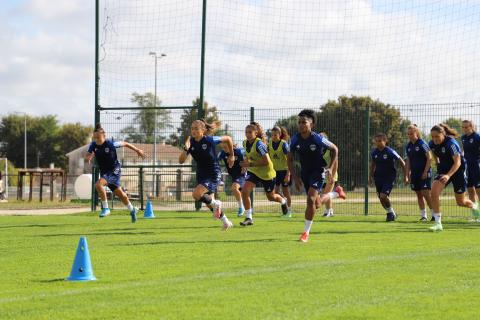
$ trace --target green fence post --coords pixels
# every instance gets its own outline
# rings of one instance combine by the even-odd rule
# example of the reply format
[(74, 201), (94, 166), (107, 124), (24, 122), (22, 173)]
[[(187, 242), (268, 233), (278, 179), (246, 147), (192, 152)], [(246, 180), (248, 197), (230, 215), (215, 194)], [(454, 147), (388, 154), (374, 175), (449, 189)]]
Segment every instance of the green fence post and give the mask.
[(144, 201), (143, 196), (144, 198), (143, 191), (143, 183), (144, 173), (143, 166), (140, 166), (139, 171), (139, 196), (140, 206), (140, 210), (144, 210)]
[(364, 215), (367, 216), (369, 212), (369, 165), (370, 143), (370, 107), (368, 104), (366, 107), (365, 117), (364, 148), (364, 186), (365, 184), (364, 191)]
[[(255, 111), (254, 107), (250, 107), (250, 122), (256, 121), (255, 120)], [(250, 194), (251, 206), (251, 208), (253, 208), (254, 202), (254, 193), (253, 190)]]

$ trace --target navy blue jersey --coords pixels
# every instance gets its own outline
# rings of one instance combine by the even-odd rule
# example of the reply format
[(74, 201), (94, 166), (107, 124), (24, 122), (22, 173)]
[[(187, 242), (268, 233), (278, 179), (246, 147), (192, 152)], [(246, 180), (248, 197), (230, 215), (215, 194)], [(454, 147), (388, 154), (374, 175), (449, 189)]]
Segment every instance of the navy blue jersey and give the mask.
[(421, 177), (426, 165), (428, 160), (427, 155), (430, 149), (427, 143), (423, 139), (419, 139), (414, 143), (410, 143), (412, 142), (407, 143), (405, 148), (407, 157), (408, 157), (411, 173), (413, 177)]
[(243, 148), (234, 148), (234, 152), (235, 160), (234, 164), (231, 169), (230, 167), (229, 169), (228, 163), (228, 159), (229, 153), (222, 150), (219, 154), (218, 157), (219, 160), (223, 160), (228, 172), (231, 177), (236, 177), (247, 174), (245, 173), (242, 174), (242, 169), (239, 163), (245, 159), (244, 151)]
[(292, 154), (296, 153), (298, 154), (302, 170), (303, 173), (314, 172), (323, 172), (324, 168), (327, 164), (323, 156), (327, 150), (331, 148), (332, 144), (329, 140), (316, 132), (312, 132), (310, 136), (306, 139), (303, 139), (299, 133), (294, 135), (291, 141), (290, 147), (290, 151)]
[(116, 148), (122, 147), (123, 146), (122, 142), (110, 140), (106, 140), (102, 145), (97, 145), (95, 141), (92, 141), (88, 149), (88, 153), (94, 153), (98, 166), (99, 166), (101, 175), (112, 172), (120, 170), (120, 164), (117, 158)]
[(190, 147), (187, 152), (192, 155), (197, 164), (197, 180), (208, 179), (217, 179), (220, 177), (221, 171), (216, 152), (215, 148), (221, 141), (221, 137), (205, 136), (198, 142), (193, 138), (190, 138)]
[(375, 180), (391, 180), (396, 178), (396, 172), (395, 163), (400, 157), (397, 152), (390, 147), (386, 146), (382, 151), (377, 148), (373, 149), (371, 153), (371, 160), (375, 163), (375, 167), (374, 176)]
[(460, 154), (461, 161), (461, 165), (459, 170), (465, 171), (465, 159), (461, 153), (461, 149), (458, 143), (454, 138), (447, 136), (441, 144), (437, 145), (432, 141), (429, 142), (429, 146), (439, 161), (440, 162), (437, 167), (437, 174), (445, 174), (449, 171), (452, 166), (454, 162), (453, 157)]
[(463, 135), (461, 138), (463, 146), (464, 152), (464, 156), (467, 163), (467, 166), (474, 165), (478, 164), (480, 161), (480, 136), (478, 133), (474, 132), (470, 135)]

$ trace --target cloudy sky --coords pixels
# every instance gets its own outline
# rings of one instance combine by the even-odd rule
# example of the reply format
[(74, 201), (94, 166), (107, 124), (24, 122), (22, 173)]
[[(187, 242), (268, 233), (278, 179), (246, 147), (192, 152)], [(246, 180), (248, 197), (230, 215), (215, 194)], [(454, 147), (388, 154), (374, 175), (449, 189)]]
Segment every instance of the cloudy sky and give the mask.
[[(397, 1), (333, 0), (329, 1), (307, 0), (209, 0), (208, 15), (205, 95), (207, 100), (225, 110), (246, 110), (251, 106), (270, 108), (309, 106), (318, 106), (343, 94), (368, 95), (393, 104), (460, 102), (480, 101), (480, 1), (415, 0)], [(62, 122), (79, 121), (86, 124), (93, 123), (94, 63), (94, 0), (1, 0), (0, 8), (0, 114), (22, 111), (38, 115), (55, 113)], [(105, 107), (129, 107), (132, 93), (153, 91), (154, 82), (153, 58), (147, 54), (151, 51), (168, 55), (158, 61), (158, 94), (165, 106), (189, 105), (198, 94), (201, 11), (201, 0), (104, 0), (101, 6), (101, 77), (100, 104)]]

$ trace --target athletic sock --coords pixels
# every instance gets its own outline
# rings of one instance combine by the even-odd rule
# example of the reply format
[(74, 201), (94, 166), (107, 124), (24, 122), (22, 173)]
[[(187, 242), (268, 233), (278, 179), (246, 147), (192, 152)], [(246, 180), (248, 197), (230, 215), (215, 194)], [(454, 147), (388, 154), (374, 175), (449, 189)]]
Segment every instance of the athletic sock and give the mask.
[(282, 198), (281, 203), (283, 205), (285, 205), (287, 203), (286, 199), (282, 197), (281, 200)]
[(222, 213), (221, 217), (220, 215), (220, 220), (224, 223), (225, 223), (229, 220), (228, 219), (226, 215)]
[(101, 201), (102, 207), (102, 208), (107, 209), (109, 208), (108, 203), (108, 201), (107, 200), (103, 201), (104, 200)]
[(339, 194), (337, 192), (333, 191), (334, 192), (329, 192), (328, 195), (330, 198), (330, 199), (334, 199), (338, 198)]
[(386, 208), (387, 213), (393, 213), (395, 216), (395, 212), (393, 208), (394, 207), (390, 207)]
[(253, 209), (251, 208), (247, 210), (246, 211), (246, 216), (245, 214), (246, 219), (250, 219), (253, 220)]
[(213, 204), (214, 201), (211, 196), (207, 194), (203, 194), (199, 200), (200, 201), (208, 205), (211, 204)]
[(420, 212), (422, 218), (426, 218), (426, 210), (425, 209), (421, 209)]
[(127, 205), (127, 207), (129, 211), (133, 211), (134, 207), (131, 203), (130, 200)]
[(305, 224), (304, 231), (305, 232), (309, 233), (313, 222), (313, 220), (305, 220)]
[(435, 219), (435, 223), (441, 224), (441, 213), (434, 213), (433, 215)]
[(238, 201), (238, 206), (240, 209), (244, 209), (243, 201), (241, 200)]

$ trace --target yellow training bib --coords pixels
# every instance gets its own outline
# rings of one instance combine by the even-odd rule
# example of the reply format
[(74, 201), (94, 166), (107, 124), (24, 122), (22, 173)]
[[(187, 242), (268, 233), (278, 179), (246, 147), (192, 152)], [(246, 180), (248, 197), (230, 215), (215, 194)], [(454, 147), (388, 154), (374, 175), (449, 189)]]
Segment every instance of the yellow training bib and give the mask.
[[(274, 169), (273, 164), (270, 158), (269, 159), (268, 164), (264, 166), (248, 167), (248, 171), (252, 172), (254, 174), (258, 177), (263, 180), (271, 180), (276, 177), (276, 173)], [(262, 140), (256, 138), (248, 152), (247, 147), (247, 140), (243, 140), (243, 146), (247, 159), (251, 161), (259, 161), (262, 157), (258, 152), (256, 148), (257, 143)]]

